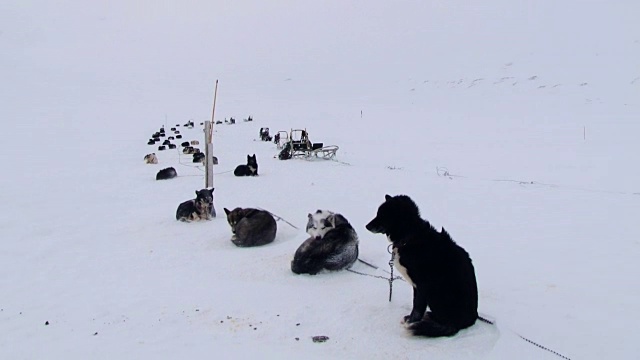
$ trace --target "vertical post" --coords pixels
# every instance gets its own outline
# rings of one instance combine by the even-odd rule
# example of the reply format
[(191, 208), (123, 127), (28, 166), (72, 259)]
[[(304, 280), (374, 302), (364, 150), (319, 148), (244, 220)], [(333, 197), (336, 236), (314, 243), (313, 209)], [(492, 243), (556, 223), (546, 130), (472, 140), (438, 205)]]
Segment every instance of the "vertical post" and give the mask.
[(205, 188), (211, 188), (214, 186), (213, 179), (213, 154), (212, 137), (214, 121), (215, 109), (216, 104), (217, 92), (218, 80), (216, 80), (211, 121), (206, 121), (204, 130), (205, 134)]
[(215, 111), (217, 94), (218, 83), (218, 80), (216, 80), (214, 94), (214, 98), (212, 111), (211, 120), (213, 126)]
[(213, 167), (212, 152), (213, 146), (212, 148), (211, 130), (212, 126), (211, 121), (205, 121), (205, 129), (204, 127), (205, 139), (204, 143), (205, 145), (205, 188), (209, 188), (213, 187)]
[(583, 140), (586, 140), (586, 126), (583, 126)]

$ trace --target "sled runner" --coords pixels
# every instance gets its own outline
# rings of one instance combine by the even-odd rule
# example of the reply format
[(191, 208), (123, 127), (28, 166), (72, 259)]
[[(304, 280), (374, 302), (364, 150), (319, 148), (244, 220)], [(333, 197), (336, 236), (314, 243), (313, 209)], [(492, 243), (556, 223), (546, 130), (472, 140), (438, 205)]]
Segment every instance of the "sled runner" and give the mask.
[(319, 148), (308, 150), (304, 150), (304, 158), (307, 159), (314, 157), (328, 160), (334, 158), (339, 147), (335, 145), (331, 145), (329, 146), (319, 147)]
[[(280, 159), (297, 158), (310, 159), (315, 157), (328, 160), (334, 158), (339, 147), (335, 145), (324, 146), (324, 143), (312, 143), (309, 139), (307, 129), (291, 129), (288, 139), (288, 143), (283, 146), (283, 150), (279, 156)], [(283, 152), (288, 152), (289, 154), (283, 154)]]

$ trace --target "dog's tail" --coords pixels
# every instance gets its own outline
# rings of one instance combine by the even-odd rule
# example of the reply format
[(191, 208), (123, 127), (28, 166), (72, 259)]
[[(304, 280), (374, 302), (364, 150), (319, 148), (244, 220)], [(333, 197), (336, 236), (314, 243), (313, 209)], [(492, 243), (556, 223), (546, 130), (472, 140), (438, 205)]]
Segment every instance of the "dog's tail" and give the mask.
[(450, 325), (446, 325), (436, 322), (432, 319), (426, 318), (418, 322), (413, 323), (408, 326), (408, 330), (412, 332), (413, 335), (418, 336), (434, 337), (451, 336), (455, 335), (460, 329)]

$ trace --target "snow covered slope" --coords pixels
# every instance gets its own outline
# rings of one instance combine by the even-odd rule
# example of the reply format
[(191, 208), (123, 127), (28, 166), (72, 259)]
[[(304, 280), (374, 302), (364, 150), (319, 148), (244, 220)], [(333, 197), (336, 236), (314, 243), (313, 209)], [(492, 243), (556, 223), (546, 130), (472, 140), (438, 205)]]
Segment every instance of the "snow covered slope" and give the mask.
[[(519, 338), (518, 333), (573, 359), (634, 358), (640, 348), (630, 337), (640, 320), (639, 254), (640, 174), (637, 164), (640, 105), (640, 26), (635, 18), (640, 6), (636, 1), (491, 1), (475, 4), (459, 1), (169, 2), (157, 3), (11, 1), (0, 4), (0, 93), (4, 151), (0, 152), (5, 180), (0, 188), (2, 239), (0, 263), (0, 359), (281, 358), (300, 356), (307, 358), (557, 359)], [(343, 213), (359, 234), (361, 258), (380, 267), (377, 271), (357, 262), (355, 270), (386, 277), (388, 241), (363, 229), (387, 194), (411, 195), (433, 226), (443, 227), (471, 254), (478, 278), (481, 314), (497, 320), (496, 327), (481, 323), (448, 339), (412, 339), (398, 322), (411, 310), (411, 288), (397, 281), (389, 304), (387, 281), (345, 272), (296, 277), (288, 268), (295, 249), (305, 238), (306, 214), (321, 208)], [(176, 151), (159, 152), (145, 141), (160, 127), (210, 119), (214, 80), (220, 79), (216, 119), (236, 117), (238, 124), (215, 126), (214, 149), (221, 163), (216, 168), (214, 197), (219, 215), (224, 207), (264, 207), (301, 229), (279, 222), (275, 243), (260, 248), (238, 249), (230, 241), (231, 231), (223, 216), (208, 222), (187, 224), (175, 221), (175, 208), (204, 186), (203, 172)], [(275, 144), (257, 141), (260, 126), (274, 131), (306, 127), (312, 141), (340, 146), (336, 161), (277, 160)], [(258, 178), (236, 178), (230, 171), (255, 152), (261, 170)], [(155, 182), (156, 171), (174, 165), (180, 177), (171, 181)], [(186, 139), (204, 139), (201, 129), (181, 129)], [(156, 151), (160, 164), (144, 165), (143, 155)], [(327, 343), (312, 343), (315, 334), (329, 336)], [(254, 123), (240, 121), (252, 114)]]

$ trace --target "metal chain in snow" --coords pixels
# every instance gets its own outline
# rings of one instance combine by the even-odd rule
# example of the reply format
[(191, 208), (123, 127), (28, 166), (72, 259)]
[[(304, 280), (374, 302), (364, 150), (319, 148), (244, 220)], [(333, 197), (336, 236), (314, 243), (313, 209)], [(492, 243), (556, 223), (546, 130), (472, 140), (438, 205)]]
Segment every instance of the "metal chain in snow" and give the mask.
[[(390, 244), (386, 250), (391, 254), (391, 258), (389, 262), (390, 270), (390, 277), (388, 278), (380, 276), (368, 274), (356, 271), (351, 269), (346, 269), (349, 271), (360, 275), (383, 279), (388, 280), (390, 288), (389, 291), (389, 303), (392, 298), (392, 285), (394, 280), (405, 280), (398, 276), (394, 277), (393, 269), (394, 265), (395, 254), (392, 249), (393, 245), (394, 244)], [(519, 334), (514, 332), (516, 335), (525, 341), (539, 348), (566, 360), (571, 360), (567, 357), (551, 349), (529, 339)], [(491, 325), (495, 325), (494, 321), (488, 320), (481, 316), (478, 316), (478, 319), (486, 323)], [(358, 260), (371, 267), (377, 270), (377, 267), (359, 259)]]
[[(351, 272), (356, 274), (375, 278), (384, 279), (388, 281), (390, 286), (389, 301), (391, 301), (392, 295), (392, 284), (394, 280), (405, 280), (399, 276), (394, 276), (393, 271), (394, 257), (394, 253), (390, 249), (392, 245), (391, 243), (387, 249), (387, 250), (391, 255), (391, 259), (389, 262), (391, 272), (387, 272), (391, 275), (389, 278), (381, 276), (368, 274), (356, 271), (352, 269), (348, 268), (347, 270)], [(358, 260), (371, 267), (377, 270), (377, 267), (359, 259)], [(381, 270), (384, 271), (386, 270)]]
[(563, 359), (570, 360), (572, 360), (571, 359), (553, 350), (533, 341), (517, 333), (516, 334), (516, 335), (525, 341), (539, 348), (557, 356)]
[(390, 290), (389, 291), (389, 302), (391, 302), (392, 296), (392, 289), (394, 278), (393, 272), (394, 264), (394, 260), (395, 254), (391, 249), (393, 244), (390, 244), (387, 249), (387, 251), (391, 254), (391, 258), (389, 262), (390, 270), (390, 278), (388, 279), (389, 283)]

